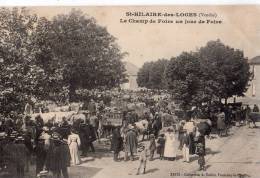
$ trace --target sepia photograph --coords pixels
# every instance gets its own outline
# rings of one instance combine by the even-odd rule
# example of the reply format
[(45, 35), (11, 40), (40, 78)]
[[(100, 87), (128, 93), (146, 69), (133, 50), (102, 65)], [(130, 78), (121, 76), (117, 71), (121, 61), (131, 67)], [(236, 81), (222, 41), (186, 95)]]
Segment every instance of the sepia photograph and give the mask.
[(127, 6), (0, 6), (0, 178), (179, 178), (260, 178), (260, 173), (260, 89), (260, 5), (207, 5)]

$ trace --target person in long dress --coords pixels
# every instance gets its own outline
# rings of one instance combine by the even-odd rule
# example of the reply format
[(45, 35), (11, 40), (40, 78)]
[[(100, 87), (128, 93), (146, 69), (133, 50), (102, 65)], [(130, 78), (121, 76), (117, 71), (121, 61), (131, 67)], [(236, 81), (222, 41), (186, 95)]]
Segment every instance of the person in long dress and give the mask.
[(173, 129), (169, 128), (165, 134), (165, 142), (164, 157), (170, 160), (174, 160), (176, 157), (176, 143), (177, 145), (175, 138), (175, 134), (173, 133)]
[(79, 135), (78, 135), (74, 129), (72, 129), (71, 133), (68, 137), (68, 142), (71, 158), (71, 165), (76, 165), (80, 164), (81, 160), (80, 161), (79, 148), (81, 143)]
[(113, 131), (111, 143), (111, 150), (114, 151), (114, 161), (118, 161), (119, 152), (123, 150), (123, 138), (121, 136), (120, 132), (120, 128), (118, 127), (116, 127)]

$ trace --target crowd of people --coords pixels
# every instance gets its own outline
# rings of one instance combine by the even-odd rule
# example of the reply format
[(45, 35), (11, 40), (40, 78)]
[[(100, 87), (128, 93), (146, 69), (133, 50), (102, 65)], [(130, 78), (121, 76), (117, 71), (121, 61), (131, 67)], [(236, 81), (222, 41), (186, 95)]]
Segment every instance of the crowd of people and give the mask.
[[(170, 117), (171, 122), (166, 124), (165, 116), (174, 115), (174, 110), (176, 106), (172, 107), (171, 102), (171, 98), (165, 93), (158, 95), (158, 98), (154, 98), (155, 93), (137, 93), (136, 97), (120, 95), (127, 103), (144, 102), (145, 104), (141, 114), (134, 109), (126, 106), (120, 102), (118, 108), (122, 116), (120, 125), (116, 125), (109, 127), (109, 132), (105, 134), (105, 128), (104, 121), (106, 114), (106, 107), (110, 107), (116, 105), (113, 99), (109, 102), (105, 102), (95, 99), (90, 99), (90, 102), (84, 104), (83, 112), (79, 114), (77, 119), (71, 120), (64, 117), (61, 122), (56, 123), (51, 120), (46, 121), (39, 115), (34, 120), (28, 115), (16, 115), (12, 113), (8, 116), (2, 117), (0, 123), (0, 171), (15, 170), (17, 177), (24, 177), (25, 172), (29, 171), (31, 164), (36, 164), (35, 174), (39, 177), (43, 176), (51, 172), (56, 177), (63, 175), (64, 178), (69, 178), (67, 167), (81, 164), (81, 158), (87, 156), (90, 150), (95, 154), (95, 148), (93, 143), (103, 137), (108, 137), (111, 141), (111, 150), (114, 154), (113, 161), (120, 161), (120, 152), (124, 151), (124, 161), (133, 160), (139, 155), (139, 165), (137, 174), (139, 175), (142, 167), (145, 174), (146, 164), (147, 160), (153, 161), (157, 152), (160, 160), (176, 160), (178, 148), (182, 153), (183, 161), (190, 162), (190, 155), (198, 154), (198, 162), (200, 170), (205, 170), (205, 161), (204, 157), (206, 153), (205, 137), (211, 133), (212, 129), (216, 128), (220, 137), (228, 134), (228, 130), (234, 122), (238, 126), (245, 123), (255, 126), (255, 121), (250, 117), (251, 109), (247, 106), (243, 108), (242, 106), (228, 106), (222, 107), (216, 111), (210, 112), (204, 120), (199, 119), (201, 110), (193, 109), (191, 114), (186, 114), (182, 118), (176, 117)], [(141, 130), (137, 123), (141, 120), (145, 121)], [(259, 112), (259, 108), (255, 105), (252, 112)], [(115, 97), (117, 101), (121, 99), (118, 94)], [(143, 140), (146, 134), (149, 142)]]

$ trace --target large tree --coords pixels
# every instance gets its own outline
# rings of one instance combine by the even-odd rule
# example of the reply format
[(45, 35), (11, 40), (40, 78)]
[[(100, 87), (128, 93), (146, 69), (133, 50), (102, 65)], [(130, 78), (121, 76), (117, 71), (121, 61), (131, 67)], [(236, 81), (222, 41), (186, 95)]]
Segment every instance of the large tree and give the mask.
[(21, 112), (25, 102), (27, 102), (30, 97), (38, 97), (42, 96), (44, 90), (43, 85), (45, 77), (46, 76), (43, 69), (36, 65), (35, 58), (35, 53), (37, 50), (33, 43), (32, 33), (37, 23), (37, 16), (29, 14), (29, 12), (24, 8), (19, 9), (17, 8), (7, 9), (9, 8), (2, 8), (0, 11), (0, 71), (1, 69), (0, 78), (0, 94), (1, 112), (8, 113), (13, 110)]
[(207, 99), (211, 100), (215, 98), (222, 99), (226, 99), (233, 96), (243, 96), (246, 91), (248, 87), (248, 83), (251, 77), (249, 66), (248, 59), (244, 57), (243, 51), (235, 49), (223, 44), (219, 39), (215, 41), (209, 41), (205, 46), (200, 48), (199, 52), (199, 56), (201, 64), (201, 69), (203, 72), (204, 89), (209, 98)]
[(30, 101), (30, 98), (35, 98), (40, 100), (45, 99), (61, 100), (68, 97), (69, 92), (72, 96), (76, 89), (91, 89), (101, 87), (109, 88), (119, 86), (120, 83), (124, 82), (126, 77), (124, 65), (121, 60), (124, 56), (116, 42), (116, 38), (109, 34), (106, 28), (99, 26), (94, 19), (84, 15), (81, 11), (73, 10), (68, 14), (64, 14), (58, 15), (51, 20), (44, 18), (40, 18), (36, 15), (31, 13), (25, 8), (2, 8), (0, 11), (0, 95), (1, 112), (8, 113), (12, 111), (22, 112), (26, 102)]
[(171, 90), (176, 101), (180, 103), (181, 107), (185, 110), (189, 109), (192, 106), (196, 106), (200, 107), (203, 103), (208, 103), (209, 105), (214, 101), (221, 101), (221, 99), (226, 99), (233, 96), (243, 96), (243, 93), (246, 92), (251, 75), (247, 58), (245, 58), (241, 50), (237, 50), (225, 45), (218, 40), (216, 41), (209, 41), (205, 47), (201, 47), (197, 52), (183, 53), (179, 56), (171, 59), (166, 71), (166, 77), (169, 89)]
[(191, 106), (197, 105), (201, 99), (201, 75), (200, 64), (197, 53), (191, 53), (183, 52), (183, 53), (175, 58), (171, 58), (165, 72), (165, 75), (167, 82), (168, 87), (172, 93), (174, 99), (180, 106), (185, 111), (191, 108)]
[(52, 21), (50, 21), (44, 18), (41, 18), (37, 30), (36, 36), (38, 36), (37, 41), (40, 51), (37, 58), (42, 67), (54, 75), (58, 75), (63, 83), (69, 90), (69, 94), (72, 100), (77, 89), (109, 88), (116, 87), (120, 84), (126, 81), (126, 77), (125, 68), (121, 60), (124, 56), (116, 42), (116, 38), (109, 34), (106, 28), (97, 24), (95, 19), (87, 16), (80, 11), (76, 10), (72, 10), (69, 14), (61, 14), (54, 17)]
[(145, 87), (149, 89), (164, 89), (166, 88), (165, 75), (165, 69), (168, 63), (168, 60), (164, 59), (160, 59), (154, 62), (146, 62), (138, 72), (137, 77), (137, 82), (140, 87)]
[(145, 62), (141, 68), (139, 70), (137, 74), (137, 83), (139, 87), (143, 87), (150, 88), (149, 77), (150, 79), (150, 73), (152, 65), (152, 62)]

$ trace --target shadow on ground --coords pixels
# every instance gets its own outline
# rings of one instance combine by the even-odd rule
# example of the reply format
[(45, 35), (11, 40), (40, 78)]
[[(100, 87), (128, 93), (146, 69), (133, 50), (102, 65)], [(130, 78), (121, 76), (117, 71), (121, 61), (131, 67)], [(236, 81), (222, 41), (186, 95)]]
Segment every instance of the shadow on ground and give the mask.
[(206, 148), (206, 155), (211, 154), (211, 155), (215, 155), (219, 153), (221, 153), (221, 151), (214, 151), (209, 148)]
[(159, 170), (158, 168), (154, 168), (152, 169), (148, 169), (146, 172), (146, 174), (153, 173)]
[[(91, 178), (95, 176), (98, 172), (102, 170), (102, 168), (89, 167), (77, 166), (72, 166), (68, 168), (69, 177), (72, 178)], [(15, 170), (11, 171), (5, 172), (0, 172), (0, 178), (16, 178), (18, 177)], [(25, 174), (24, 178), (36, 178), (35, 169), (35, 165), (31, 165), (30, 168), (29, 172), (25, 172)], [(50, 178), (52, 177), (52, 173), (50, 173), (48, 178)]]
[(98, 172), (102, 170), (102, 168), (89, 167), (77, 166), (73, 166), (69, 168), (69, 174), (70, 178), (90, 178), (95, 176)]

